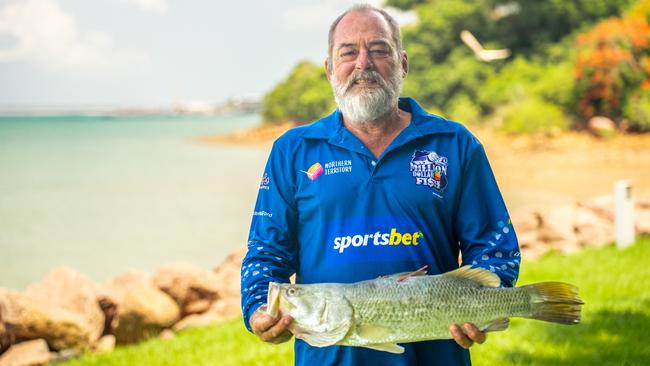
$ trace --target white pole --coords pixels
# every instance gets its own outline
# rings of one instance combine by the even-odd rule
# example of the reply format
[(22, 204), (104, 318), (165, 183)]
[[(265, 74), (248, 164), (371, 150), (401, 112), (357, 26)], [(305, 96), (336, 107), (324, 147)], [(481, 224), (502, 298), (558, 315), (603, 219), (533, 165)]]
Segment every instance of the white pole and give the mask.
[(635, 240), (635, 230), (634, 209), (634, 205), (632, 197), (632, 188), (630, 180), (623, 180), (615, 183), (614, 189), (615, 209), (616, 242), (618, 248), (624, 248), (633, 244)]

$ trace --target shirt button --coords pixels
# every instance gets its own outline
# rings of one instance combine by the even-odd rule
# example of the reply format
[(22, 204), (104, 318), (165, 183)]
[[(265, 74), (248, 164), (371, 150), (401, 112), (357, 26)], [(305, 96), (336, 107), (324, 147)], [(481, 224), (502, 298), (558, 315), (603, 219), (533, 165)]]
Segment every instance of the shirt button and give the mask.
[(371, 165), (374, 166), (376, 166), (377, 162), (376, 164), (376, 161), (372, 160), (374, 161), (371, 161)]

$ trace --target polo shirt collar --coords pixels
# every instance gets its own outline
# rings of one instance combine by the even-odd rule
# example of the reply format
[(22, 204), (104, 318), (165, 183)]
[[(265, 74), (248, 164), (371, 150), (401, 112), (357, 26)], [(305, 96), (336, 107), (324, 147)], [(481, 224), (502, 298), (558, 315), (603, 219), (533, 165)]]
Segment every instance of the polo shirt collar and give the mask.
[[(412, 114), (411, 122), (404, 132), (412, 138), (421, 137), (427, 135), (441, 133), (453, 133), (455, 130), (452, 125), (443, 118), (426, 112), (415, 100), (409, 97), (401, 97), (399, 100), (399, 108)], [(333, 113), (319, 120), (308, 126), (302, 136), (305, 138), (322, 139), (335, 140), (343, 136), (344, 133), (350, 133), (343, 126), (341, 110), (337, 108)]]

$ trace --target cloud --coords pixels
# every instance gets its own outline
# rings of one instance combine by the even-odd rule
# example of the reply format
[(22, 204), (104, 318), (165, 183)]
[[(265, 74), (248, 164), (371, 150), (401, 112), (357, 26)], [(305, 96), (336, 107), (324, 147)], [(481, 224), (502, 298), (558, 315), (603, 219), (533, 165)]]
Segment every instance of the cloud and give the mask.
[(168, 6), (166, 0), (121, 0), (124, 2), (130, 3), (136, 6), (145, 11), (154, 13), (163, 14), (167, 12)]
[(61, 70), (108, 75), (125, 74), (148, 71), (151, 67), (152, 63), (146, 52), (135, 48), (116, 47), (111, 36), (104, 32), (80, 29), (74, 17), (62, 9), (55, 0), (10, 0), (5, 7), (0, 8), (0, 37), (11, 41), (3, 42), (4, 46), (0, 46), (0, 62), (30, 62), (44, 69), (57, 71)]
[[(294, 31), (320, 31), (328, 29), (332, 21), (345, 10), (358, 3), (358, 1), (352, 0), (324, 0), (316, 3), (296, 6), (285, 11), (283, 15), (284, 23), (289, 30)], [(400, 25), (404, 25), (413, 23), (417, 20), (414, 12), (407, 12), (392, 8), (385, 8), (390, 15), (393, 16)], [(364, 2), (374, 6), (382, 7), (384, 0), (371, 0)]]

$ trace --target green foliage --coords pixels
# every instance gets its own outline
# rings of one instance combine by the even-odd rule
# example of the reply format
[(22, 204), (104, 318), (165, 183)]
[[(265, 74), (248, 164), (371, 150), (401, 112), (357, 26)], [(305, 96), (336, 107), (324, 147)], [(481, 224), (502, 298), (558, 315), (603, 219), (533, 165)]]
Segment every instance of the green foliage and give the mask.
[(533, 61), (523, 57), (516, 57), (513, 61), (502, 68), (499, 73), (495, 74), (482, 85), (478, 92), (478, 101), (485, 111), (492, 111), (502, 105), (519, 100), (529, 95), (536, 96), (542, 100), (555, 105), (563, 109), (569, 109), (573, 101), (573, 78), (572, 74), (573, 64), (571, 59), (557, 60), (551, 63), (541, 58)]
[(629, 130), (636, 132), (646, 132), (650, 131), (650, 92), (646, 90), (638, 90), (628, 98), (623, 108), (623, 115), (627, 120)]
[(501, 129), (508, 133), (541, 134), (551, 134), (565, 130), (568, 126), (567, 119), (560, 108), (553, 104), (544, 101), (538, 97), (527, 97), (525, 96), (520, 99), (513, 100), (502, 108), (498, 113), (502, 117)]
[(475, 124), (480, 122), (481, 114), (478, 104), (471, 100), (467, 95), (463, 94), (458, 94), (449, 104), (449, 118), (453, 120), (460, 121), (464, 123), (471, 124)]
[(331, 88), (326, 78), (324, 67), (315, 64), (308, 61), (303, 61), (294, 68), (287, 79), (279, 84), (271, 91), (265, 95), (262, 113), (265, 123), (274, 124), (290, 121), (301, 123), (311, 122), (331, 112), (334, 108), (334, 103)]
[(412, 8), (416, 5), (427, 2), (427, 0), (389, 0), (385, 1), (385, 6), (392, 7), (404, 10), (407, 10)]
[[(587, 27), (600, 19), (621, 14), (634, 0), (518, 0), (519, 11), (497, 20), (498, 26), (494, 27), (493, 37), (502, 41), (503, 45), (511, 49), (516, 53), (530, 55), (546, 45), (560, 41), (566, 36)], [(509, 0), (499, 0), (497, 4), (513, 3)]]
[[(591, 92), (584, 82), (591, 74), (582, 79), (574, 77), (577, 63), (581, 60), (576, 54), (576, 36), (594, 27), (596, 23), (605, 19), (629, 14), (650, 19), (650, 0), (388, 0), (385, 5), (415, 12), (418, 20), (416, 24), (406, 26), (402, 30), (404, 46), (409, 58), (409, 74), (404, 84), (404, 94), (413, 97), (427, 109), (463, 122), (485, 120), (498, 110), (511, 114), (513, 110), (524, 110), (538, 106), (546, 109), (537, 114), (551, 113), (555, 116), (585, 117), (580, 108), (593, 100), (581, 101), (582, 96)], [(307, 63), (300, 63), (288, 78), (267, 95), (264, 102), (264, 120), (272, 123), (291, 119), (301, 122), (308, 122), (320, 117), (335, 107), (323, 68)], [(460, 39), (461, 30), (469, 30), (486, 49), (509, 48), (513, 56), (504, 60), (485, 62), (478, 60), (473, 53)], [(525, 129), (520, 117), (506, 117), (506, 128), (515, 131), (546, 131), (567, 126), (565, 122), (551, 123), (540, 117), (532, 118)], [(642, 130), (644, 115), (642, 97), (629, 101), (626, 93), (617, 106), (619, 117), (623, 108), (634, 129)], [(638, 74), (621, 67), (617, 75), (627, 80), (623, 88), (629, 91), (638, 89)], [(650, 74), (650, 59), (637, 59), (638, 69)], [(531, 126), (535, 121), (544, 122), (540, 127)], [(629, 82), (630, 77), (637, 81)]]
[[(528, 262), (524, 259), (518, 285), (536, 282), (559, 280), (577, 285), (584, 303), (581, 325), (567, 326), (522, 319), (512, 319), (509, 329), (503, 332), (490, 333), (486, 344), (473, 346), (471, 350), (473, 365), (490, 366), (530, 365), (534, 366), (633, 365), (646, 365), (650, 363), (650, 350), (647, 346), (647, 330), (650, 326), (650, 293), (645, 289), (650, 281), (650, 268), (642, 258), (650, 258), (650, 238), (645, 237), (623, 251), (612, 246), (588, 249), (570, 256), (550, 254), (535, 262)], [(62, 364), (62, 366), (111, 366), (134, 365), (161, 366), (190, 365), (194, 366), (223, 365), (292, 365), (293, 342), (277, 345), (264, 344), (246, 330), (240, 319), (218, 326), (184, 331), (172, 340), (155, 339), (138, 345), (117, 348), (114, 352), (103, 354), (89, 354), (79, 359)]]

